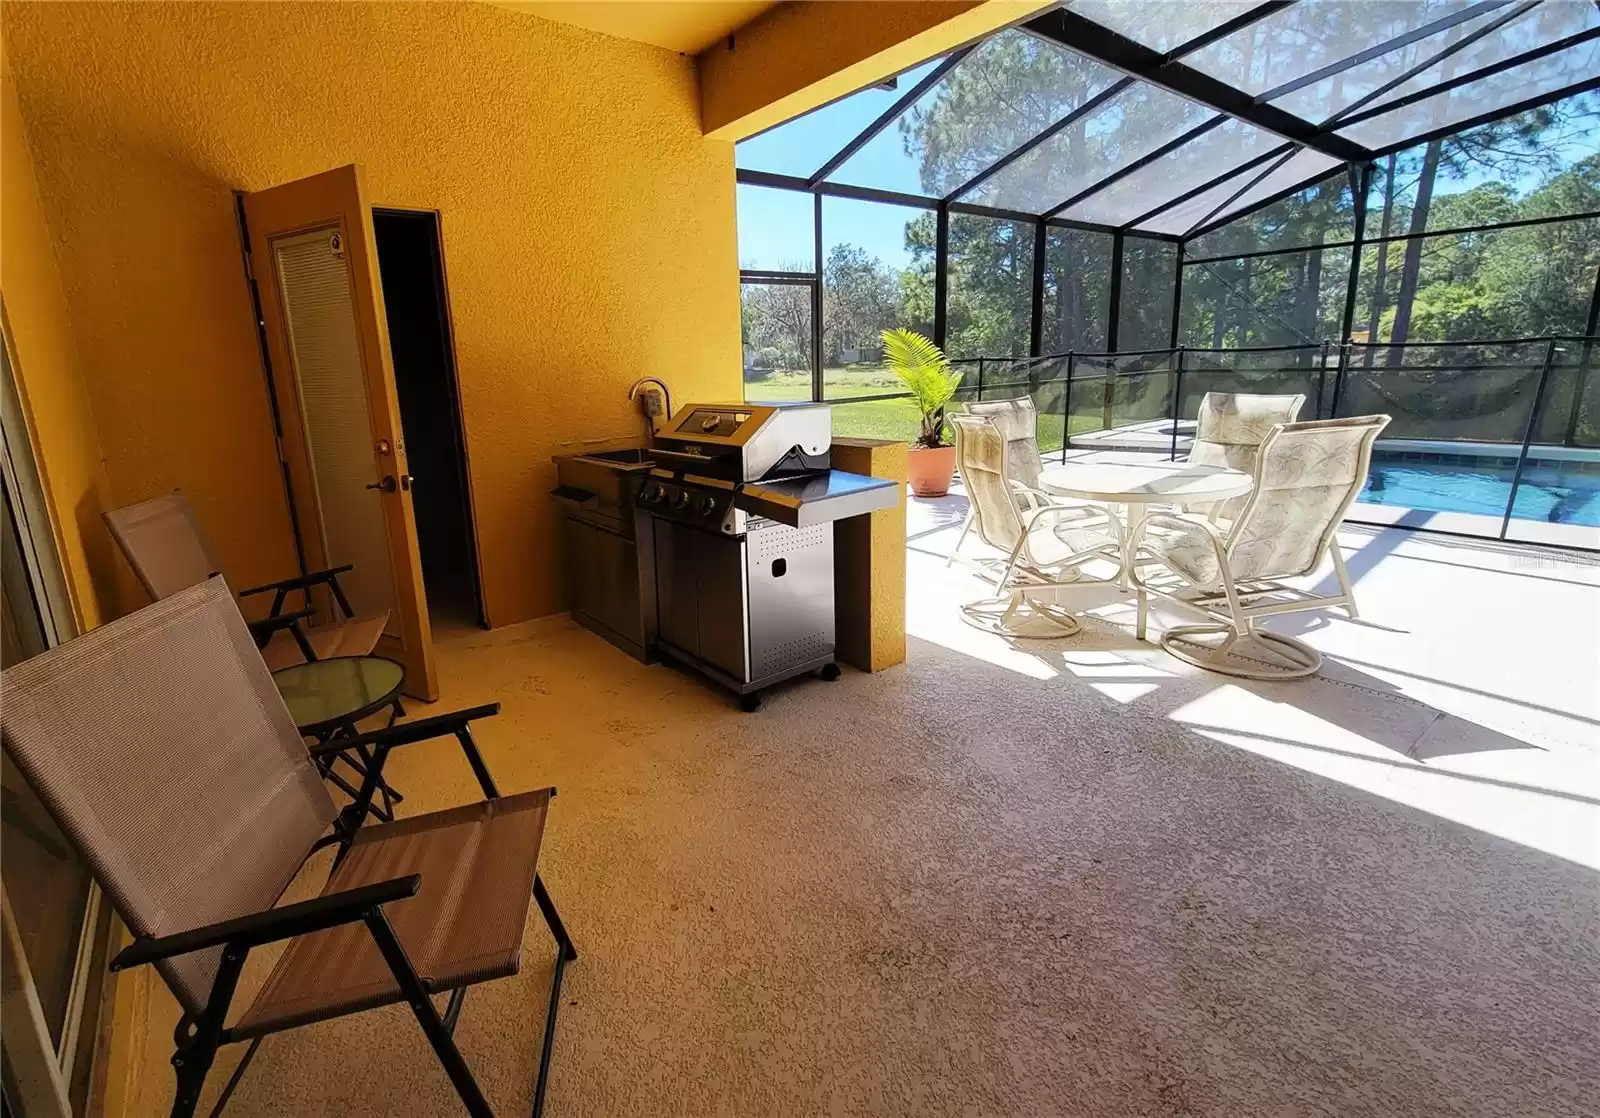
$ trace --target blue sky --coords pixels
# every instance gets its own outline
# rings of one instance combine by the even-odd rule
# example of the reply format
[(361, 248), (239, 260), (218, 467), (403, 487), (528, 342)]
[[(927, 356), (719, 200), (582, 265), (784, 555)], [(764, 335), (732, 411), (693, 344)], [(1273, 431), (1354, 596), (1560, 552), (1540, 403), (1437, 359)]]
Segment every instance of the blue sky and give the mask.
[[(736, 161), (739, 167), (803, 177), (810, 175), (928, 73), (940, 61), (935, 58), (899, 76), (896, 90), (867, 89), (738, 144)], [(741, 266), (768, 269), (799, 261), (809, 267), (812, 254), (809, 195), (740, 185), (738, 195), (739, 219), (739, 253)], [(844, 242), (862, 247), (895, 269), (909, 265), (910, 258), (904, 247), (904, 223), (922, 211), (829, 197), (824, 199), (824, 256), (832, 243)], [(918, 164), (904, 154), (898, 129), (890, 126), (832, 175), (835, 180), (893, 190), (920, 193)]]
[[(900, 76), (894, 91), (872, 87), (737, 144), (736, 166), (804, 178), (811, 174), (939, 63), (936, 58)], [(760, 269), (812, 268), (812, 196), (792, 191), (741, 185), (737, 188), (740, 267)], [(895, 270), (912, 262), (904, 244), (904, 226), (925, 210), (833, 197), (823, 197), (823, 257), (839, 242), (860, 246)], [(899, 129), (891, 124), (830, 176), (830, 180), (908, 193), (921, 193), (919, 162), (905, 154)], [(1546, 143), (1560, 151), (1565, 167), (1600, 149), (1600, 133), (1590, 132), (1588, 119), (1558, 137), (1547, 137)], [(1464, 179), (1439, 184), (1446, 193), (1461, 193), (1496, 175), (1491, 171), (1473, 168)], [(1519, 195), (1538, 187), (1544, 175), (1532, 168), (1509, 183)], [(937, 95), (937, 86), (922, 98), (926, 101)]]
[[(740, 185), (738, 189), (739, 258), (741, 267), (769, 270), (792, 267), (797, 264), (809, 272), (814, 252), (812, 242), (812, 196), (791, 191)], [(825, 259), (831, 244), (842, 242), (862, 247), (896, 270), (910, 265), (911, 259), (904, 246), (904, 225), (925, 210), (833, 197), (823, 198), (823, 251)]]

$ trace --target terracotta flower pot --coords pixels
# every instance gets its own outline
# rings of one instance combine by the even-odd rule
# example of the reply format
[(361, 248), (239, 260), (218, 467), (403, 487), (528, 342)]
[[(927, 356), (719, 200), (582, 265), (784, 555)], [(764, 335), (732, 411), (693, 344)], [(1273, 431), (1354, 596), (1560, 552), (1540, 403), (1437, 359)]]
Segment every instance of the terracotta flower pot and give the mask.
[(930, 448), (912, 446), (908, 458), (908, 477), (914, 494), (919, 497), (939, 497), (947, 494), (953, 478), (955, 466), (955, 446)]

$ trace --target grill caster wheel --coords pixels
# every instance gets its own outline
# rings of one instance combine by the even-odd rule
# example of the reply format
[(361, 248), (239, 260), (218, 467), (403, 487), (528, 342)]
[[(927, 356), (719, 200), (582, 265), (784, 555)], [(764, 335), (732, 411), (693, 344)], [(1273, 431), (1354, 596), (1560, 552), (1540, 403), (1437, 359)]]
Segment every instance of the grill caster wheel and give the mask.
[(829, 663), (820, 669), (819, 675), (822, 680), (829, 682), (837, 681), (841, 676), (841, 670), (836, 663)]
[(741, 710), (746, 713), (753, 713), (759, 710), (761, 705), (761, 698), (759, 694), (753, 693), (740, 696), (739, 701), (739, 705)]

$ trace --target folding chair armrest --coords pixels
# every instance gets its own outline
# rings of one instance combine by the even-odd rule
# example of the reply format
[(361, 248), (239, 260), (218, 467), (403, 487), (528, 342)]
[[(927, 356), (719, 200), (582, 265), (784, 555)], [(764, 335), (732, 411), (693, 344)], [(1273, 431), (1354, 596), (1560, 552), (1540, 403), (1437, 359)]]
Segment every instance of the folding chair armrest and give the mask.
[(247, 627), (258, 648), (264, 648), (274, 634), (285, 629), (289, 630), (301, 652), (308, 662), (317, 660), (315, 652), (299, 623), (314, 616), (315, 610), (306, 608), (288, 613), (274, 614), (268, 618), (254, 621), (247, 620)]
[(288, 594), (299, 589), (309, 601), (310, 588), (317, 585), (327, 584), (340, 610), (346, 619), (353, 618), (355, 613), (338, 580), (337, 575), (353, 571), (353, 565), (348, 564), (297, 576), (241, 591), (241, 598), (270, 591), (275, 594), (270, 612), (275, 615), (280, 611)]
[(253, 636), (260, 637), (264, 635), (268, 636), (282, 629), (292, 629), (301, 621), (314, 617), (315, 611), (309, 607), (287, 613), (277, 614), (261, 620), (247, 620), (246, 624)]
[(393, 748), (431, 739), (458, 734), (473, 720), (498, 715), (501, 705), (496, 702), (431, 717), (393, 725), (351, 737), (340, 737), (310, 748), (313, 758), (332, 755), (352, 748), (369, 747)]
[(335, 581), (337, 575), (350, 572), (354, 569), (353, 563), (296, 576), (238, 591), (238, 596), (245, 597), (268, 592), (286, 592)]
[(389, 727), (350, 737), (340, 737), (311, 747), (310, 752), (314, 760), (350, 749), (372, 749), (363, 783), (353, 803), (345, 808), (345, 813), (358, 827), (365, 816), (390, 751), (395, 748), (426, 740), (449, 736), (455, 737), (486, 798), (493, 799), (499, 797), (499, 792), (473, 740), (469, 723), (476, 719), (498, 714), (500, 707), (497, 702)]
[(109, 969), (117, 971), (204, 949), (224, 945), (254, 947), (364, 919), (373, 908), (415, 895), (420, 888), (421, 874), (410, 874), (162, 937), (139, 937), (112, 960)]

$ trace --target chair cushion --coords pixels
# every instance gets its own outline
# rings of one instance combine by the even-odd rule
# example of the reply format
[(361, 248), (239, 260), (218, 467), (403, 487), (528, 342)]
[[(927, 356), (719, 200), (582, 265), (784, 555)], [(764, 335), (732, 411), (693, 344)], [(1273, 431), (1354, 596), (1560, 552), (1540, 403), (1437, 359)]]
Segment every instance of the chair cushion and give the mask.
[(1205, 527), (1198, 524), (1188, 528), (1150, 527), (1146, 532), (1140, 546), (1141, 553), (1150, 553), (1201, 589), (1211, 589), (1221, 585), (1221, 571), (1210, 536)]
[[(360, 829), (345, 859), (331, 876), (323, 895), (420, 872), (422, 885), (416, 895), (383, 908), (419, 977), (431, 993), (517, 973), (521, 947), (551, 790), (547, 788)], [(365, 924), (354, 923), (300, 937), (290, 942), (257, 998), (233, 1031), (239, 1037), (253, 1036), (404, 1000)]]
[[(307, 627), (303, 630), (319, 660), (342, 656), (363, 656), (372, 653), (387, 624), (389, 611), (380, 614), (358, 617), (321, 626)], [(279, 629), (269, 640), (261, 652), (271, 672), (303, 663), (305, 659), (291, 632)]]

